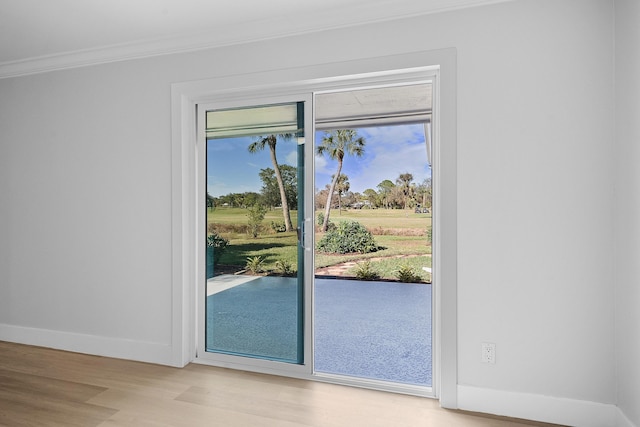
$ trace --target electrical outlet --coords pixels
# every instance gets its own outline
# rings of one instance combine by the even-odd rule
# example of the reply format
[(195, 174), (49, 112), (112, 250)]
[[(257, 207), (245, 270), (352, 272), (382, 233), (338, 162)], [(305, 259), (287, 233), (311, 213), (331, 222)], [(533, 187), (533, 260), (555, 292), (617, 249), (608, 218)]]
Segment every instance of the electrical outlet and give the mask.
[(482, 362), (484, 363), (495, 364), (496, 362), (496, 347), (495, 343), (482, 343)]

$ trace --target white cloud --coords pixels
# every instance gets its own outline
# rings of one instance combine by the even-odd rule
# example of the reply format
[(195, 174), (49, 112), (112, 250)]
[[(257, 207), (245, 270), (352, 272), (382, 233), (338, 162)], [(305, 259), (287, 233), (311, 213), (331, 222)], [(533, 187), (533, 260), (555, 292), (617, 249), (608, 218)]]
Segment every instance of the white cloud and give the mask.
[(320, 156), (316, 155), (315, 158), (315, 170), (316, 174), (331, 174), (335, 172), (335, 171), (330, 170), (329, 163), (326, 157), (324, 156)]
[(391, 142), (424, 142), (424, 127), (421, 125), (409, 125), (405, 126), (389, 126), (363, 129), (358, 133), (366, 139), (368, 145), (373, 144), (377, 145), (381, 144), (388, 144)]
[(369, 188), (375, 188), (383, 180), (388, 179), (394, 182), (401, 173), (411, 173), (414, 177), (414, 182), (418, 183), (423, 181), (426, 177), (430, 176), (424, 136), (423, 125), (412, 125), (361, 129), (360, 133), (366, 140), (365, 150), (367, 154), (364, 159), (349, 158), (345, 160), (345, 172), (349, 177), (352, 190), (361, 192)]
[(285, 157), (285, 164), (292, 166), (297, 167), (298, 157), (297, 151), (292, 151), (290, 152)]

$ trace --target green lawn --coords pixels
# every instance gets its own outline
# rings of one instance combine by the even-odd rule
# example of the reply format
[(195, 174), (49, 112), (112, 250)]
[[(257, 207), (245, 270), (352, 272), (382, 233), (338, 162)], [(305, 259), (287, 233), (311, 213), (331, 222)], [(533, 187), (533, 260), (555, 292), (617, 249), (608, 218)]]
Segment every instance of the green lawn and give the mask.
[(336, 222), (346, 220), (354, 220), (359, 222), (368, 228), (382, 227), (383, 228), (409, 228), (424, 229), (431, 224), (431, 214), (417, 214), (412, 210), (382, 209), (352, 209), (339, 211), (333, 208), (330, 215), (330, 220)]
[[(371, 266), (383, 279), (396, 279), (398, 270), (401, 266), (407, 266), (418, 276), (424, 281), (431, 282), (431, 274), (423, 270), (423, 267), (431, 267), (431, 256), (415, 256), (417, 257), (397, 258), (390, 258), (374, 261), (371, 262)], [(348, 270), (347, 274), (355, 276), (358, 269), (357, 266)]]
[[(377, 259), (372, 263), (382, 274), (384, 278), (394, 279), (394, 273), (402, 264), (408, 264), (423, 278), (427, 277), (421, 269), (422, 266), (430, 266), (431, 245), (427, 243), (426, 229), (431, 226), (431, 214), (416, 214), (411, 211), (377, 209), (373, 210), (363, 209), (338, 212), (332, 210), (331, 221), (356, 220), (374, 232), (374, 238), (381, 249), (373, 253), (336, 255), (332, 254), (316, 253), (315, 258), (316, 269), (351, 261), (355, 261), (374, 258), (387, 258), (383, 261)], [(276, 261), (283, 260), (292, 264), (296, 269), (297, 249), (297, 238), (295, 232), (275, 233), (269, 226), (272, 221), (282, 222), (282, 213), (279, 209), (267, 212), (263, 224), (265, 230), (255, 239), (238, 229), (247, 223), (246, 209), (237, 208), (218, 208), (209, 212), (208, 223), (213, 225), (223, 237), (229, 240), (229, 244), (224, 254), (219, 261), (220, 265), (228, 265), (245, 266), (248, 257), (261, 256), (264, 260), (264, 269), (273, 270)], [(291, 215), (295, 228), (297, 212), (292, 210)], [(420, 256), (415, 258), (393, 258), (400, 255)], [(316, 233), (316, 242), (321, 238), (322, 233)]]
[[(412, 210), (376, 209), (353, 209), (338, 211), (338, 209), (332, 209), (330, 217), (330, 221), (337, 222), (347, 220), (355, 220), (370, 228), (380, 227), (385, 228), (410, 228), (423, 229), (431, 225), (431, 214), (416, 214)], [(208, 223), (212, 222), (225, 224), (246, 223), (246, 209), (240, 208), (234, 208), (220, 207), (213, 210), (208, 210)], [(281, 209), (275, 209), (267, 212), (264, 222), (267, 224), (273, 221), (282, 221), (283, 218)], [(297, 222), (297, 210), (291, 210), (291, 219), (295, 226)], [(316, 215), (320, 212), (324, 213), (323, 209), (322, 211), (316, 211)]]
[[(210, 209), (207, 210), (208, 223), (212, 222), (226, 224), (234, 224), (239, 223), (246, 224), (247, 220), (247, 209), (241, 208), (218, 207), (212, 210)], [(264, 222), (268, 224), (271, 221), (283, 221), (282, 209), (267, 210)], [(295, 224), (297, 220), (297, 211), (295, 210), (290, 211), (292, 222)]]
[(248, 257), (261, 256), (264, 260), (266, 269), (272, 269), (276, 261), (283, 260), (290, 262), (295, 267), (297, 256), (297, 237), (295, 232), (289, 232), (287, 233), (282, 233), (261, 235), (254, 239), (248, 236), (236, 235), (230, 238), (224, 232), (222, 236), (230, 240), (229, 244), (220, 260), (220, 264), (243, 266), (245, 265)]

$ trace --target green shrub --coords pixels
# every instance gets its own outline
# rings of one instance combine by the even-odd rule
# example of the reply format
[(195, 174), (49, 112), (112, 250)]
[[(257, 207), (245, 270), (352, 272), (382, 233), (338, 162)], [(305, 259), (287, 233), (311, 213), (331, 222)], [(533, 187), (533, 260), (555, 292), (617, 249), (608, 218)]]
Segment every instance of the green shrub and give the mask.
[[(317, 226), (321, 227), (324, 223), (324, 214), (323, 212), (319, 212), (317, 215)], [(335, 224), (329, 220), (328, 224), (327, 225), (327, 230), (331, 230), (336, 228)]]
[(212, 232), (214, 233), (209, 234), (207, 238), (207, 247), (213, 248), (213, 252), (214, 256), (213, 261), (215, 267), (217, 265), (221, 257), (225, 251), (230, 241), (222, 237), (218, 233)]
[(397, 279), (401, 282), (408, 283), (412, 283), (419, 282), (423, 279), (419, 275), (414, 272), (413, 268), (405, 264), (400, 266), (396, 274)]
[(427, 240), (430, 245), (432, 242), (432, 226), (429, 226), (427, 229)]
[(329, 229), (318, 243), (317, 247), (319, 251), (327, 253), (337, 253), (341, 254), (352, 253), (368, 253), (377, 251), (378, 247), (372, 235), (363, 225), (356, 221), (345, 221), (340, 223), (333, 228)]
[(293, 276), (295, 273), (292, 263), (288, 261), (284, 260), (279, 260), (275, 262), (275, 272), (283, 276)]
[(270, 225), (272, 230), (276, 232), (285, 232), (286, 230), (286, 226), (284, 221), (271, 221), (271, 223)]
[(267, 211), (265, 207), (259, 204), (255, 204), (255, 205), (247, 209), (249, 232), (253, 238), (257, 238), (261, 225), (262, 221), (263, 221)]
[(375, 280), (380, 278), (380, 274), (373, 268), (369, 260), (365, 260), (365, 261), (358, 263), (355, 268), (355, 274), (358, 279), (363, 280)]
[(260, 256), (255, 256), (253, 257), (248, 257), (247, 260), (246, 264), (246, 268), (250, 273), (254, 274), (258, 274), (262, 272), (263, 271), (263, 267), (264, 259)]

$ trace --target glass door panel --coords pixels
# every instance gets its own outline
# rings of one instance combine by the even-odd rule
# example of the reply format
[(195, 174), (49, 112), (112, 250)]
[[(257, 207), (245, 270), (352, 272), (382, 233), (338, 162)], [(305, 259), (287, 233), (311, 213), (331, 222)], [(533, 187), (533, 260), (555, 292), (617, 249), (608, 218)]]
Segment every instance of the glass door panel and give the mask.
[(396, 384), (404, 390), (426, 389), (433, 386), (432, 287), (431, 283), (432, 261), (431, 230), (432, 223), (431, 134), (433, 86), (430, 81), (415, 84), (374, 87), (317, 93), (315, 97), (315, 198), (319, 229), (316, 237), (314, 305), (314, 368), (317, 375), (347, 378), (350, 383), (361, 384), (371, 380)]
[(304, 363), (304, 184), (304, 101), (279, 104), (206, 111), (206, 285), (204, 335), (206, 352), (300, 364)]

